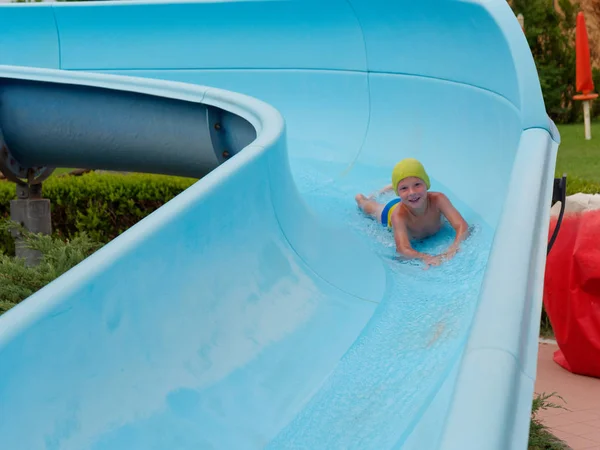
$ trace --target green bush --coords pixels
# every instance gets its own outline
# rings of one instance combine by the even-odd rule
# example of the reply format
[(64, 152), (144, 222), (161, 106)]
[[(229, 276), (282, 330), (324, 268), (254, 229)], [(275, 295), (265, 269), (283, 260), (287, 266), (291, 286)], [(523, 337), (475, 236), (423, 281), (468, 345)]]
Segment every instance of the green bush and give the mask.
[(554, 332), (548, 315), (545, 309), (545, 305), (542, 305), (542, 309), (540, 323), (540, 336), (547, 338), (554, 338)]
[[(40, 289), (73, 267), (98, 249), (102, 245), (90, 239), (85, 233), (78, 234), (71, 240), (62, 240), (52, 236), (32, 234), (21, 228), (20, 234), (26, 247), (32, 249), (40, 251), (42, 256), (40, 262), (35, 266), (28, 266), (23, 259), (10, 256), (0, 252), (0, 315)], [(0, 229), (6, 231), (11, 227), (16, 225), (4, 219), (0, 224)]]
[(547, 394), (542, 394), (536, 394), (533, 400), (530, 420), (530, 424), (528, 446), (528, 450), (567, 450), (570, 448), (565, 442), (553, 435), (538, 417), (539, 411), (550, 409), (567, 409), (562, 406), (549, 401), (550, 398), (555, 397), (565, 401), (555, 393)]
[[(96, 173), (92, 172), (78, 177), (72, 176), (52, 177), (43, 184), (42, 196), (51, 200), (53, 232), (59, 237), (70, 238), (81, 232), (85, 232), (91, 239), (103, 243), (110, 241), (193, 184), (195, 179), (159, 175), (137, 174), (124, 175), (111, 173)], [(14, 183), (0, 182), (0, 218), (9, 217), (10, 200), (16, 197)], [(0, 232), (0, 249), (9, 254), (13, 254), (12, 240), (7, 232)]]
[[(595, 90), (597, 93), (600, 88), (600, 69), (596, 68), (592, 68), (592, 74)], [(591, 102), (591, 114), (592, 118), (600, 117), (600, 100), (597, 99)]]
[[(0, 181), (0, 220), (9, 218), (10, 214), (10, 201), (16, 197), (16, 192), (15, 185), (12, 183)], [(8, 231), (0, 229), (0, 251), (9, 254), (14, 254), (14, 242)]]

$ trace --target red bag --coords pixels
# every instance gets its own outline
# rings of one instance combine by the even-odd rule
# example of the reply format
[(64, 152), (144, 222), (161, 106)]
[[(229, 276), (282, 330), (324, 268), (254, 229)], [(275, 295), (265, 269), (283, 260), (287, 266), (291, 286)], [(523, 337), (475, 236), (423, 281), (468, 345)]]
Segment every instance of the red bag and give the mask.
[[(559, 348), (554, 355), (554, 361), (572, 373), (600, 378), (600, 209), (582, 213), (572, 214), (564, 216), (557, 238), (547, 258), (544, 288), (544, 305), (552, 325)], [(549, 231), (551, 236), (556, 225), (557, 217), (552, 217)]]

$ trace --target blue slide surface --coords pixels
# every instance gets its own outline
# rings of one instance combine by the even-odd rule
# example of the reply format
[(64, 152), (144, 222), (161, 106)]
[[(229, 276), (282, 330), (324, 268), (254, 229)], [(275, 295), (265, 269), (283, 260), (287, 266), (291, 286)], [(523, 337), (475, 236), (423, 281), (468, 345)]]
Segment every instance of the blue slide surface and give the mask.
[[(200, 176), (201, 180), (58, 279), (0, 317), (0, 441), (5, 449), (411, 449), (526, 449), (533, 392), (551, 195), (559, 136), (545, 109), (535, 66), (519, 24), (505, 0), (329, 0), (234, 0), (230, 1), (40, 3), (0, 6), (0, 129), (5, 147), (19, 167), (80, 167)], [(374, 191), (389, 183), (393, 165), (406, 156), (421, 159), (431, 178), (433, 191), (445, 192), (469, 223), (472, 233), (454, 259), (431, 269), (397, 259), (392, 232), (360, 213), (353, 196)], [(422, 252), (442, 252), (455, 238), (447, 225), (437, 236), (415, 244)]]

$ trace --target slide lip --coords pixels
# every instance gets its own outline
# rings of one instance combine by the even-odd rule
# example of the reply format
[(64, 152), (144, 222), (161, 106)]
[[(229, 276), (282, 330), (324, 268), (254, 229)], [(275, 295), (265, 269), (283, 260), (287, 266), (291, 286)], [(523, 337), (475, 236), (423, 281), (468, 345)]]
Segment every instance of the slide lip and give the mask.
[[(534, 188), (520, 201), (504, 208), (490, 252), (477, 309), (465, 347), (459, 361), (459, 370), (455, 384), (454, 398), (447, 416), (441, 448), (466, 448), (460, 445), (488, 445), (491, 450), (510, 441), (523, 439), (519, 433), (508, 439), (506, 433), (514, 434), (517, 424), (526, 422), (524, 415), (530, 413), (531, 403), (528, 410), (521, 409), (516, 399), (531, 398), (536, 367), (537, 338), (542, 300), (542, 287), (546, 255), (547, 230), (549, 225), (550, 196), (554, 170), (555, 151), (558, 144), (546, 129), (529, 129), (523, 131), (517, 157), (509, 183), (515, 185), (515, 191), (522, 191), (518, 182), (525, 172), (532, 176), (526, 183)], [(510, 256), (520, 252), (530, 255), (526, 265), (514, 263)], [(503, 281), (512, 280), (511, 288), (501, 289)], [(494, 414), (484, 414), (490, 404), (494, 404)], [(514, 197), (509, 191), (505, 203), (511, 202)], [(536, 144), (538, 151), (532, 151), (532, 141)], [(491, 371), (486, 379), (482, 378), (486, 370)], [(515, 224), (519, 224), (519, 232), (515, 234)], [(510, 292), (518, 292), (522, 295), (510, 296)], [(522, 217), (532, 218), (523, 222)], [(481, 357), (487, 362), (482, 366)], [(490, 390), (490, 384), (496, 387)]]

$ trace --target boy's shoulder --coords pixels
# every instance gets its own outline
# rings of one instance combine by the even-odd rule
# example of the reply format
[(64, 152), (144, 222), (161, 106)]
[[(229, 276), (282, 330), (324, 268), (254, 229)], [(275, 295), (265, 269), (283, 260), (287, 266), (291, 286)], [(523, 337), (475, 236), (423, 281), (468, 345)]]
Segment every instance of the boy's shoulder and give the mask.
[(431, 191), (427, 193), (429, 197), (434, 203), (438, 204), (441, 202), (448, 202), (449, 200), (447, 196), (444, 193), (435, 191)]
[(431, 203), (441, 212), (447, 211), (451, 208), (455, 208), (451, 201), (444, 193), (440, 192), (430, 192), (429, 195)]

